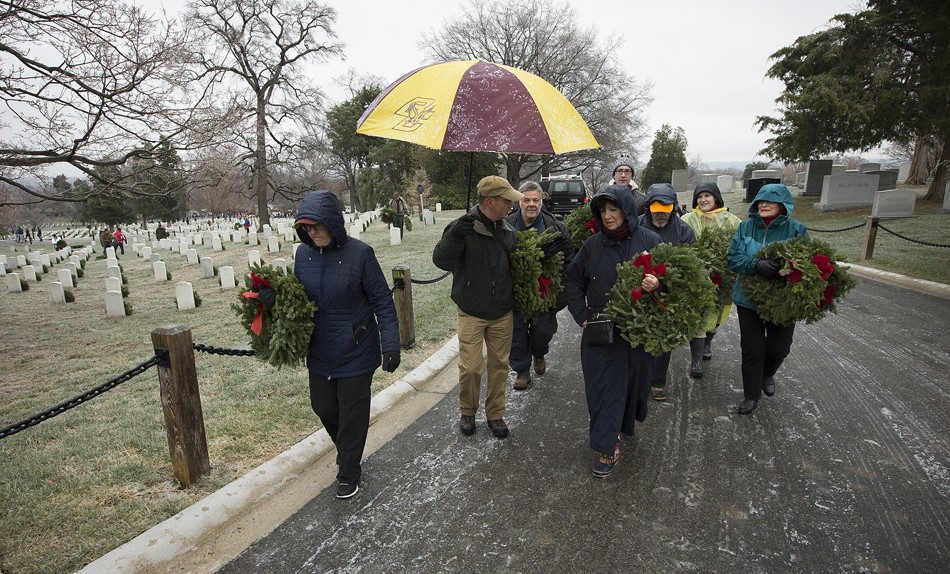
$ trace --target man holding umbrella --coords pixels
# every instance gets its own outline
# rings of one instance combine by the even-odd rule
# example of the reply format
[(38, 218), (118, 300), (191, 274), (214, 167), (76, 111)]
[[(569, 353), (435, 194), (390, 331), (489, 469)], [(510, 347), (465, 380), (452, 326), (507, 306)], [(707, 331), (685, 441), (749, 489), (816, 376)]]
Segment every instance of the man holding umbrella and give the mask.
[(503, 418), (506, 404), (505, 399), (509, 355), (512, 341), (514, 294), (509, 258), (517, 243), (517, 233), (505, 219), (513, 203), (524, 196), (500, 176), (488, 176), (477, 182), (478, 204), (467, 213), (447, 226), (433, 253), (433, 263), (439, 268), (453, 273), (451, 296), (458, 308), (460, 403), (460, 430), (465, 436), (475, 433), (475, 415), (478, 409), (481, 378), (486, 369), (482, 347), (487, 347), (487, 396), (485, 402), (485, 412), (488, 425), (493, 435), (501, 440), (510, 434)]

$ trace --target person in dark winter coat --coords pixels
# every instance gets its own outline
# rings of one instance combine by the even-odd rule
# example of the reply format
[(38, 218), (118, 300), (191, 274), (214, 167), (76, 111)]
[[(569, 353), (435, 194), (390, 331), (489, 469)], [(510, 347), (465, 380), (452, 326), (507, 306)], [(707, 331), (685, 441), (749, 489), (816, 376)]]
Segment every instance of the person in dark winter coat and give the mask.
[[(676, 194), (672, 186), (667, 183), (658, 183), (650, 186), (647, 192), (646, 211), (640, 218), (640, 225), (657, 233), (661, 238), (662, 242), (675, 245), (683, 243), (695, 243), (695, 235), (691, 227), (680, 219), (676, 207)], [(651, 399), (659, 401), (666, 400), (665, 388), (668, 375), (671, 352), (666, 352), (654, 358), (651, 386)]]
[[(730, 243), (727, 259), (731, 269), (739, 275), (758, 275), (768, 278), (776, 278), (781, 267), (780, 262), (772, 259), (762, 259), (754, 257), (764, 246), (776, 241), (784, 241), (808, 235), (805, 225), (791, 217), (795, 202), (784, 184), (766, 184), (758, 192), (749, 207), (749, 217), (740, 224)], [(733, 290), (733, 300), (736, 304), (739, 324), (744, 398), (738, 406), (738, 414), (749, 414), (754, 411), (762, 394), (772, 396), (775, 391), (774, 376), (790, 351), (795, 325), (781, 326), (764, 321), (758, 314), (756, 306), (744, 295), (738, 275)]]
[(506, 406), (505, 397), (513, 324), (514, 293), (509, 256), (516, 246), (517, 234), (506, 219), (513, 203), (524, 196), (512, 188), (508, 181), (498, 176), (485, 176), (477, 185), (478, 205), (447, 226), (433, 251), (432, 260), (437, 267), (453, 274), (451, 297), (458, 307), (459, 368), (460, 430), (465, 436), (475, 433), (475, 415), (478, 409), (481, 379), (486, 367), (483, 352), (487, 348), (487, 396), (485, 402), (485, 412), (489, 428), (495, 438), (504, 439), (510, 434), (503, 418)]
[(294, 226), (302, 242), (295, 254), (294, 273), (303, 285), (307, 295), (317, 306), (307, 358), (311, 405), (336, 446), (338, 454), (338, 498), (348, 498), (357, 492), (361, 476), (361, 460), (368, 432), (373, 373), (381, 365), (386, 372), (394, 372), (400, 363), (400, 347), (397, 315), (391, 292), (372, 248), (359, 240), (347, 236), (341, 208), (335, 195), (323, 190), (307, 194), (299, 205)]
[[(620, 434), (634, 435), (635, 421), (644, 421), (647, 415), (652, 364), (651, 356), (640, 346), (632, 347), (620, 335), (616, 327), (612, 326), (612, 343), (592, 346), (593, 338), (587, 328), (589, 321), (596, 321), (608, 302), (610, 291), (617, 279), (616, 264), (634, 259), (640, 253), (650, 250), (662, 241), (657, 234), (638, 225), (635, 203), (628, 187), (623, 185), (611, 185), (591, 199), (592, 212), (600, 231), (588, 238), (571, 262), (565, 274), (564, 282), (569, 311), (576, 323), (585, 329), (581, 344), (581, 358), (590, 422), (590, 446), (598, 455), (591, 472), (597, 477), (607, 477), (620, 457)], [(644, 277), (641, 287), (647, 293), (661, 288), (660, 281), (651, 273)]]
[[(528, 322), (516, 307), (513, 313), (513, 332), (509, 362), (510, 368), (516, 373), (515, 390), (526, 390), (532, 379), (530, 371), (533, 364), (536, 375), (543, 375), (546, 370), (546, 357), (550, 342), (557, 331), (557, 313), (567, 305), (566, 297), (562, 291), (554, 308), (541, 313), (535, 321)], [(565, 224), (543, 209), (542, 202), (542, 190), (538, 182), (528, 181), (520, 186), (519, 190), (524, 196), (519, 203), (519, 208), (506, 219), (516, 231), (534, 230), (539, 234), (550, 228), (556, 229), (561, 234), (558, 238), (544, 244), (546, 257), (554, 256), (557, 252), (564, 253), (564, 270), (575, 255), (571, 236)]]

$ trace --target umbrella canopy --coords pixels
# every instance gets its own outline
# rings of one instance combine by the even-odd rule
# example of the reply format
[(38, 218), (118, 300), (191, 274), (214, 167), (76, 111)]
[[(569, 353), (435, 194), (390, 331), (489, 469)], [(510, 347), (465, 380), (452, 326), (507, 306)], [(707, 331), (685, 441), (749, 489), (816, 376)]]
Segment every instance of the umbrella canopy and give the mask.
[(567, 99), (555, 88), (540, 77), (515, 68), (476, 60), (447, 62), (421, 67), (399, 78), (379, 94), (357, 123), (357, 133), (405, 141), (440, 150), (540, 154), (557, 154), (600, 147), (585, 122)]

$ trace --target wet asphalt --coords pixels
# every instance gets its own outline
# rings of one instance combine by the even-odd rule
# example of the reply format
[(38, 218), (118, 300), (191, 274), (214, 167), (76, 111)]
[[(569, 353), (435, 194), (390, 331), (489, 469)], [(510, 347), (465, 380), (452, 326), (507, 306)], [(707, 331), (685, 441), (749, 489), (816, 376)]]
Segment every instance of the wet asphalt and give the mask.
[(798, 324), (791, 354), (776, 377), (777, 392), (750, 415), (737, 415), (736, 406), (742, 397), (738, 326), (734, 315), (718, 334), (701, 380), (688, 377), (688, 348), (674, 350), (665, 403), (652, 402), (650, 416), (622, 446), (620, 462), (607, 480), (590, 476), (594, 455), (588, 447), (588, 420), (579, 359), (579, 330), (564, 311), (548, 359), (548, 371), (522, 393), (509, 389), (506, 419), (512, 432), (508, 440), (493, 439), (480, 411), (476, 435), (467, 438), (458, 432), (458, 389), (452, 392), (366, 459), (360, 492), (350, 500), (336, 500), (334, 486), (320, 492), (306, 505), (219, 570), (220, 574), (321, 572), (360, 573), (447, 572), (510, 573), (587, 572), (947, 572), (950, 568), (950, 300), (863, 280), (831, 316), (811, 325)]

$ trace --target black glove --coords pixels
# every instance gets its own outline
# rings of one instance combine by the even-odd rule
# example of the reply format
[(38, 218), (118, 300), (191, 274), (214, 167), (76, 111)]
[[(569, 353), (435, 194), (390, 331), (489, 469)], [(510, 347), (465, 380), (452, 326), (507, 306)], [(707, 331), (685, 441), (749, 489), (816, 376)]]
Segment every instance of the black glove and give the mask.
[(266, 310), (272, 308), (275, 303), (276, 299), (276, 294), (275, 289), (271, 288), (264, 287), (258, 290), (258, 299)]
[(755, 272), (762, 277), (770, 279), (776, 277), (781, 267), (781, 265), (779, 261), (773, 258), (768, 258), (766, 259), (757, 259), (755, 265)]
[(382, 369), (387, 372), (394, 372), (400, 364), (401, 360), (400, 352), (389, 352), (383, 353), (382, 365)]
[(548, 242), (541, 245), (541, 248), (545, 259), (548, 259), (553, 256), (562, 251), (566, 248), (568, 240), (564, 236), (559, 234), (555, 238)]
[(459, 239), (463, 239), (474, 231), (475, 221), (475, 217), (470, 214), (466, 214), (459, 218), (453, 227), (452, 232), (455, 237)]

